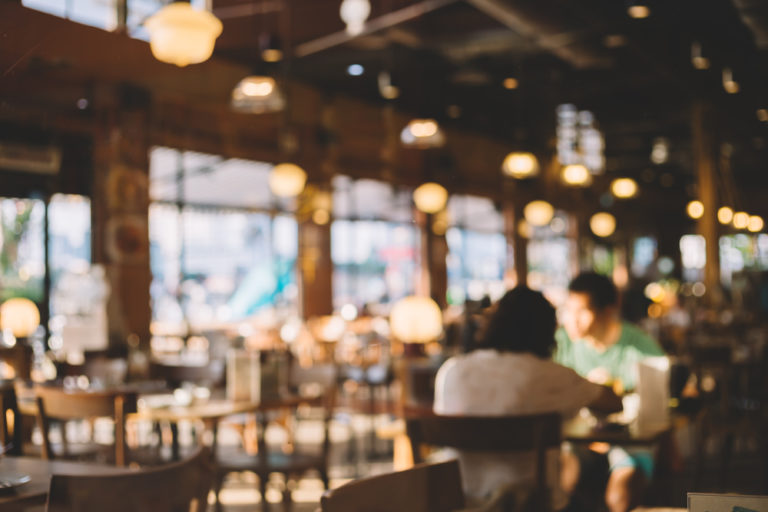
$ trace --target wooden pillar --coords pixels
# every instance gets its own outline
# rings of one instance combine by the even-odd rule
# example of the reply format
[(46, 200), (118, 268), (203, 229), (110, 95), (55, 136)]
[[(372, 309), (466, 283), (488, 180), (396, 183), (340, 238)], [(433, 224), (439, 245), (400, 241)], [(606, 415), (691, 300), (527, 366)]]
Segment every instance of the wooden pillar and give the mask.
[(718, 223), (716, 215), (718, 202), (715, 179), (716, 165), (716, 156), (714, 152), (717, 145), (714, 129), (715, 125), (715, 113), (711, 105), (699, 99), (694, 101), (692, 111), (692, 147), (698, 185), (699, 199), (704, 204), (704, 214), (698, 221), (698, 231), (706, 240), (706, 261), (704, 281), (707, 291), (706, 300), (709, 305), (716, 306), (722, 301), (722, 294), (720, 286), (720, 273)]
[(104, 265), (106, 277), (111, 289), (107, 310), (107, 317), (110, 346), (114, 348), (123, 345), (130, 334), (137, 334), (144, 351), (149, 349), (151, 313), (150, 306), (150, 287), (151, 277), (149, 255), (148, 215), (149, 197), (149, 168), (150, 130), (149, 119), (150, 97), (145, 90), (123, 86), (99, 88), (96, 92), (94, 106), (99, 117), (94, 146), (94, 191), (92, 201), (93, 233), (93, 262)]
[(435, 234), (432, 228), (434, 216), (415, 209), (415, 217), (421, 233), (420, 256), (420, 273), (415, 292), (417, 295), (430, 296), (443, 310), (447, 305), (447, 265), (446, 260), (448, 249), (445, 234)]
[(330, 221), (323, 224), (317, 224), (311, 217), (298, 222), (299, 240), (297, 269), (298, 275), (300, 304), (302, 317), (306, 319), (311, 317), (332, 314), (333, 310), (332, 280), (333, 268), (331, 254)]
[(514, 280), (514, 285), (527, 285), (528, 266), (527, 249), (528, 240), (519, 229), (520, 221), (524, 219), (523, 210), (526, 203), (526, 196), (516, 187), (506, 186), (503, 208), (504, 229), (507, 246), (507, 267), (513, 270)]

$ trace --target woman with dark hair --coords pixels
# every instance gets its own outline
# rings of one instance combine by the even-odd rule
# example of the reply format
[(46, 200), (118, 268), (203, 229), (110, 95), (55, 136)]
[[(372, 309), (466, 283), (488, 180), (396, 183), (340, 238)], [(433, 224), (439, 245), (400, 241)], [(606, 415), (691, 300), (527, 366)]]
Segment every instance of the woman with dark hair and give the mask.
[[(570, 369), (554, 363), (550, 358), (555, 345), (554, 334), (557, 326), (555, 310), (542, 294), (524, 287), (518, 287), (506, 293), (495, 306), (480, 342), (474, 351), (447, 360), (437, 373), (434, 409), (437, 414), (487, 416), (559, 412), (565, 416), (573, 415), (584, 406), (607, 412), (621, 410), (621, 401), (610, 389), (587, 381)], [(465, 491), (469, 496), (481, 499), (490, 495), (500, 486), (525, 480), (531, 476), (534, 467), (532, 456), (525, 454), (515, 456), (473, 452), (475, 453), (458, 453), (462, 468)], [(564, 505), (564, 494), (560, 492), (557, 460), (547, 466), (554, 469), (549, 476), (557, 504)]]

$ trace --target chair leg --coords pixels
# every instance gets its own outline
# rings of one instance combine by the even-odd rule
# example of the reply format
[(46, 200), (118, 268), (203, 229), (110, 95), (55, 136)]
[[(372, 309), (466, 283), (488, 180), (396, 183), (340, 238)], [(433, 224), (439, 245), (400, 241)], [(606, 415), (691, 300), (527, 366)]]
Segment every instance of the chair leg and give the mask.
[(329, 482), (329, 478), (328, 473), (326, 469), (323, 469), (319, 471), (320, 475), (320, 478), (323, 484), (323, 486), (325, 490), (329, 490), (330, 489)]
[(259, 489), (261, 496), (261, 506), (262, 512), (269, 512), (269, 507), (266, 496), (268, 475), (258, 474), (259, 482)]
[(215, 512), (222, 512), (222, 505), (220, 499), (220, 492), (223, 485), (225, 474), (221, 472), (216, 472), (213, 483), (213, 488), (215, 499)]

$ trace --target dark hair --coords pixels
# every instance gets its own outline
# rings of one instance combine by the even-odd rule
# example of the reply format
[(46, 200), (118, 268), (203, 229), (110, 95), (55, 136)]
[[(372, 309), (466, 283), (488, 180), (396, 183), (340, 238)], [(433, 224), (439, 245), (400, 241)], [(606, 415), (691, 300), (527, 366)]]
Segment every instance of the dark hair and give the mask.
[(569, 286), (569, 291), (576, 293), (583, 293), (589, 296), (592, 308), (598, 311), (605, 309), (606, 307), (618, 305), (618, 290), (612, 280), (605, 276), (592, 272), (585, 272), (580, 274), (572, 280)]
[(507, 352), (530, 353), (543, 358), (549, 358), (555, 346), (554, 334), (557, 325), (555, 309), (541, 293), (519, 285), (505, 294), (497, 303), (478, 348), (489, 348)]

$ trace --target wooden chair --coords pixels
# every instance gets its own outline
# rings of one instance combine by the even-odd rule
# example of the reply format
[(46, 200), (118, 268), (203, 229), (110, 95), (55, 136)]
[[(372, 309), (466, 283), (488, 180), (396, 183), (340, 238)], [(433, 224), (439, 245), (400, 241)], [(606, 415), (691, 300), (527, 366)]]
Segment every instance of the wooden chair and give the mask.
[[(290, 383), (296, 390), (303, 385), (320, 385), (324, 389), (322, 394), (301, 401), (301, 405), (310, 407), (278, 406), (270, 410), (263, 410), (258, 413), (258, 453), (250, 454), (239, 446), (234, 452), (221, 449), (217, 450), (216, 477), (214, 483), (214, 491), (216, 495), (217, 511), (221, 506), (218, 498), (225, 476), (230, 473), (247, 471), (255, 473), (258, 477), (263, 509), (267, 510), (266, 490), (270, 475), (274, 473), (282, 474), (286, 480), (299, 477), (310, 471), (317, 472), (325, 488), (329, 489), (329, 479), (328, 472), (330, 448), (329, 429), (334, 410), (336, 391), (336, 374), (334, 365), (323, 365), (323, 368), (314, 367), (306, 370), (291, 368)], [(289, 435), (292, 451), (283, 451), (266, 443), (265, 433), (271, 413), (288, 413), (289, 422), (297, 424), (305, 419), (298, 414), (298, 409), (307, 409), (307, 412), (321, 412), (320, 416), (316, 415), (310, 419), (323, 421), (323, 437), (319, 445), (310, 447), (301, 445), (300, 440)], [(286, 484), (283, 496), (284, 506), (287, 510), (291, 504), (291, 492)], [(289, 424), (288, 431), (292, 430)]]
[(321, 512), (447, 512), (464, 508), (464, 498), (458, 461), (453, 460), (435, 464), (421, 464), (407, 470), (375, 476), (353, 481), (340, 487), (326, 492), (321, 499)]
[(189, 459), (163, 466), (115, 475), (53, 475), (51, 482), (46, 512), (139, 512), (204, 512), (207, 507), (207, 497), (210, 489), (212, 473), (210, 455), (207, 449), (200, 449)]
[[(19, 411), (13, 381), (0, 381), (0, 448), (2, 452), (11, 455), (21, 455), (23, 446), (22, 425), (22, 417)], [(9, 416), (13, 422), (9, 422)]]
[[(35, 386), (38, 424), (43, 437), (42, 450), (43, 458), (50, 460), (60, 456), (75, 455), (69, 448), (66, 435), (65, 423), (74, 420), (86, 420), (102, 417), (110, 417), (114, 423), (114, 450), (112, 454), (115, 465), (126, 466), (127, 455), (125, 423), (126, 415), (136, 411), (137, 395), (132, 392), (104, 392), (70, 391), (59, 387), (45, 386)], [(56, 455), (50, 439), (51, 423), (55, 421), (61, 423), (62, 450)]]
[(406, 409), (406, 429), (409, 437), (415, 462), (422, 462), (423, 445), (448, 447), (463, 451), (500, 453), (505, 452), (531, 452), (535, 454), (534, 482), (525, 488), (526, 493), (524, 509), (542, 511), (551, 510), (549, 489), (547, 483), (547, 450), (552, 449), (559, 449), (562, 441), (561, 418), (557, 413), (530, 415), (475, 417), (471, 416), (444, 416)]
[(218, 386), (222, 381), (224, 373), (224, 368), (223, 363), (217, 362), (211, 364), (205, 365), (173, 364), (168, 362), (152, 361), (149, 368), (150, 378), (167, 381), (166, 382), (170, 388), (178, 387), (187, 382), (214, 387)]

